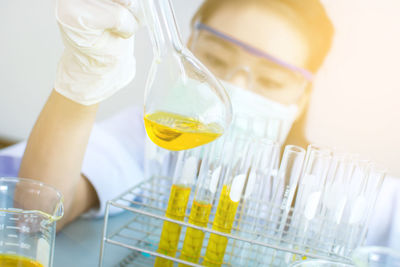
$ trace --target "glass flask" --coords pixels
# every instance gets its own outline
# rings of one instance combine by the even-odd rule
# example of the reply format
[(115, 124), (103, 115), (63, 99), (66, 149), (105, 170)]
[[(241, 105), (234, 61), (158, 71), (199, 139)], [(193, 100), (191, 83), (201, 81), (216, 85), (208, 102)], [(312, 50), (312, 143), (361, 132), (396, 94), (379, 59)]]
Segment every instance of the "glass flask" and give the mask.
[(211, 142), (221, 136), (230, 125), (232, 114), (232, 107), (228, 96), (225, 90), (217, 79), (182, 43), (175, 20), (173, 10), (169, 0), (142, 0), (141, 5), (150, 34), (153, 45), (154, 55), (145, 90), (144, 119), (146, 131), (150, 139), (157, 145), (166, 149), (175, 151), (193, 148)]
[(52, 267), (56, 226), (56, 221), (62, 217), (63, 213), (63, 201), (61, 193), (52, 187), (39, 182), (27, 179), (17, 178), (0, 178), (0, 266), (43, 267)]

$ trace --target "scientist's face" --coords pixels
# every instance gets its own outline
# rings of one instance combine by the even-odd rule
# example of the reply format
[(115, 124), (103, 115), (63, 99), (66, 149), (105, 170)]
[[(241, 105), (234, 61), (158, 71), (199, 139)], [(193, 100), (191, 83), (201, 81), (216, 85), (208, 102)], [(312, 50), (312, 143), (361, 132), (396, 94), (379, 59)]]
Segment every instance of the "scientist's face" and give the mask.
[(304, 96), (305, 89), (311, 79), (311, 75), (305, 69), (309, 52), (306, 39), (301, 31), (284, 16), (266, 8), (254, 6), (245, 6), (239, 7), (232, 5), (226, 5), (215, 12), (207, 21), (197, 23), (189, 41), (189, 46), (195, 55), (219, 78), (283, 104), (296, 104)]

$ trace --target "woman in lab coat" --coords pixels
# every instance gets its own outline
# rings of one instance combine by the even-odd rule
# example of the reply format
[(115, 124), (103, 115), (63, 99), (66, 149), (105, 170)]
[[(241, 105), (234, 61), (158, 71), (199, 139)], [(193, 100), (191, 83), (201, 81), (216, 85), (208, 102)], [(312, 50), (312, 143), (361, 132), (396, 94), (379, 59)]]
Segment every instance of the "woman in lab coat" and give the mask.
[[(30, 135), (21, 164), (19, 176), (37, 179), (56, 187), (64, 194), (65, 215), (58, 225), (59, 229), (82, 214), (102, 216), (106, 202), (143, 179), (144, 144), (145, 136), (142, 112), (137, 108), (131, 108), (105, 121), (94, 124), (98, 103), (114, 94), (133, 79), (136, 67), (133, 52), (133, 37), (142, 19), (138, 10), (137, 0), (58, 0), (56, 15), (65, 48), (58, 67), (55, 86)], [(250, 118), (262, 114), (286, 121), (291, 129), (287, 142), (305, 146), (306, 142), (303, 136), (303, 121), (313, 76), (317, 72), (330, 48), (333, 35), (333, 27), (319, 0), (304, 0), (300, 1), (286, 0), (206, 0), (192, 19), (192, 32), (188, 44), (193, 53), (223, 82), (231, 93), (234, 114), (242, 113)], [(0, 166), (5, 166), (9, 175), (16, 175), (25, 146), (24, 142), (1, 151)], [(287, 131), (281, 139), (286, 139)]]

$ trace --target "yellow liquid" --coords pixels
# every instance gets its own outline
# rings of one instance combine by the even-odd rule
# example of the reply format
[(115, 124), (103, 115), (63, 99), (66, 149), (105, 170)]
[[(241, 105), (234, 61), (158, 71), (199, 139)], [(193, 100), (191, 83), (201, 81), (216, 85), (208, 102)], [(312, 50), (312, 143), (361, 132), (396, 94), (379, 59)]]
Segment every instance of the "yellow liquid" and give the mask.
[[(182, 221), (184, 220), (185, 213), (191, 189), (190, 187), (185, 187), (177, 185), (172, 185), (168, 205), (165, 216), (172, 219)], [(179, 240), (181, 230), (181, 226), (175, 223), (165, 221), (163, 226), (158, 249), (157, 252), (168, 256), (175, 257)], [(157, 257), (154, 266), (158, 267), (162, 267), (173, 266), (173, 262), (169, 260), (163, 258)]]
[[(214, 230), (225, 233), (230, 233), (232, 228), (236, 213), (239, 202), (235, 202), (230, 199), (230, 188), (226, 185), (224, 185), (221, 193), (212, 228)], [(226, 237), (220, 236), (215, 234), (211, 234), (209, 240), (205, 256), (203, 266), (222, 266), (224, 256), (228, 240)]]
[(194, 119), (176, 114), (161, 111), (145, 115), (144, 120), (146, 131), (150, 139), (157, 145), (166, 149), (176, 151), (190, 149), (211, 142), (223, 134), (223, 128), (217, 124), (204, 124)]
[(36, 261), (23, 256), (4, 254), (0, 254), (0, 266), (3, 267), (43, 267), (43, 265)]
[[(205, 233), (203, 231), (191, 228), (187, 228), (183, 246), (180, 259), (188, 261), (196, 264), (199, 260)], [(193, 201), (191, 212), (189, 218), (189, 223), (193, 224), (197, 226), (206, 227), (208, 222), (212, 206), (211, 204), (202, 202)], [(184, 264), (180, 264), (177, 266), (189, 266)]]

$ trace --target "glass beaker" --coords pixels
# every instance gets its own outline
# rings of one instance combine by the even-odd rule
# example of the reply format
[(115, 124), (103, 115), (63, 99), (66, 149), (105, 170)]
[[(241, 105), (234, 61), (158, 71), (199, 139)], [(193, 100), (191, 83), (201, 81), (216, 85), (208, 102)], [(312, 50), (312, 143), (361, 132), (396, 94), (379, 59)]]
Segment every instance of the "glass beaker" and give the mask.
[(400, 266), (400, 252), (389, 248), (384, 247), (372, 246), (366, 247), (360, 247), (355, 250), (352, 255), (352, 259), (356, 267), (391, 267)]
[(62, 217), (63, 213), (63, 199), (61, 193), (52, 187), (39, 182), (27, 179), (17, 178), (6, 178), (0, 177), (0, 266), (6, 267), (10, 266), (33, 267), (51, 267), (52, 265), (56, 227), (56, 221)]
[(170, 1), (166, 0), (142, 0), (141, 5), (150, 34), (153, 45), (154, 57), (146, 85), (145, 91), (144, 120), (147, 133), (150, 139), (157, 145), (169, 150), (183, 150), (193, 148), (210, 142), (221, 136), (230, 125), (232, 114), (232, 107), (228, 96), (221, 84), (215, 77), (183, 44), (180, 38)]

